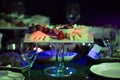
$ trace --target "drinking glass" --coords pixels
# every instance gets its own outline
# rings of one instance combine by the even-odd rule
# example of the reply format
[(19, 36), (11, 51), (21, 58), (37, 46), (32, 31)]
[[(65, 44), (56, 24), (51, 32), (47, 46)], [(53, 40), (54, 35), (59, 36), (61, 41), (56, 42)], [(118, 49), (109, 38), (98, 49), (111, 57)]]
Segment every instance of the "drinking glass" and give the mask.
[(118, 40), (118, 36), (117, 29), (116, 27), (111, 25), (107, 25), (107, 27), (104, 27), (103, 30), (102, 39), (105, 46), (109, 48), (109, 55), (111, 58), (113, 53), (113, 49), (117, 44)]
[(15, 21), (15, 23), (21, 21), (22, 21), (25, 16), (25, 7), (23, 1), (18, 0), (14, 0), (11, 5), (11, 14), (10, 14), (12, 18), (12, 22), (14, 23)]
[[(67, 77), (72, 75), (75, 74), (76, 70), (74, 68), (71, 68), (71, 67), (67, 67), (64, 65), (64, 55), (67, 52), (67, 49), (65, 48), (65, 44), (64, 43), (58, 43), (58, 42), (57, 43), (52, 43), (55, 46), (55, 50), (56, 50), (56, 63), (55, 63), (55, 66), (46, 68), (44, 71), (45, 74), (49, 76), (52, 76), (52, 77)], [(65, 49), (66, 49), (66, 50)]]
[(20, 1), (16, 0), (18, 1), (13, 1), (11, 5), (11, 11), (14, 13), (19, 14), (17, 15), (25, 14), (25, 7), (23, 2), (21, 1)]
[(32, 66), (37, 57), (38, 54), (37, 49), (37, 43), (31, 42), (26, 42), (28, 43), (24, 42), (23, 42), (21, 46), (21, 55), (24, 61), (25, 60), (27, 62), (29, 67), (28, 70), (27, 80), (31, 80), (30, 75), (30, 69)]
[(66, 16), (69, 23), (72, 24), (76, 23), (80, 18), (80, 8), (79, 3), (68, 3), (67, 6), (66, 10), (67, 8), (66, 12)]

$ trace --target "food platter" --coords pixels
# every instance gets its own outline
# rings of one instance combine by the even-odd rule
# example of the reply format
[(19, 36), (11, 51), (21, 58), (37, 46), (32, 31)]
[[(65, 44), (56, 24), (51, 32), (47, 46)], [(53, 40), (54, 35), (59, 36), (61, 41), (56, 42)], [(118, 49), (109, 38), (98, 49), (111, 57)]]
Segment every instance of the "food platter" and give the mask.
[[(24, 40), (24, 42), (27, 42), (25, 43), (30, 42), (40, 42), (53, 43), (51, 42), (60, 43), (94, 43), (94, 41), (92, 37), (91, 39), (89, 38), (86, 40), (79, 40), (81, 41), (77, 40), (75, 41), (73, 40), (66, 39), (60, 40), (56, 39), (56, 37), (52, 36), (54, 37), (50, 37), (50, 40), (42, 41), (40, 41), (28, 40), (27, 36), (28, 38), (28, 35), (26, 33)], [(91, 35), (92, 34), (88, 35), (91, 36)]]
[(108, 62), (104, 63), (101, 63), (96, 65), (92, 65), (90, 68), (90, 71), (95, 74), (101, 76), (109, 78), (115, 78), (119, 79), (120, 77), (120, 63), (118, 62), (111, 62), (107, 63)]

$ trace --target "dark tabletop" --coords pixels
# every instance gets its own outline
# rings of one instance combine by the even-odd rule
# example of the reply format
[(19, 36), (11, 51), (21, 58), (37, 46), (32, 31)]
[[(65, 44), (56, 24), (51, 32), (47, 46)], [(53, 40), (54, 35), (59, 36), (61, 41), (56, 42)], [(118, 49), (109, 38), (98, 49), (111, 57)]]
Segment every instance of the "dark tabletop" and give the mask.
[[(91, 49), (92, 45), (91, 47), (85, 46), (83, 47), (85, 48), (79, 47), (78, 49), (78, 46), (75, 50), (75, 52), (78, 52), (78, 55), (74, 57), (75, 58), (70, 61), (69, 62), (65, 61), (65, 66), (67, 66), (75, 69), (76, 71), (77, 72), (73, 75), (68, 77), (60, 78), (51, 77), (44, 74), (44, 69), (48, 68), (49, 67), (55, 66), (55, 63), (57, 62), (53, 61), (48, 61), (44, 62), (39, 59), (36, 60), (31, 69), (31, 80), (120, 80), (120, 79), (116, 79), (108, 78), (94, 74), (89, 70), (92, 65), (101, 63), (106, 62), (120, 62), (120, 58), (119, 60), (114, 59), (116, 60), (104, 59), (106, 60), (96, 60), (91, 58), (87, 56), (86, 56), (88, 52)], [(26, 78), (27, 76), (27, 71), (26, 70), (23, 74)], [(10, 70), (14, 71), (21, 72), (13, 69), (12, 69)], [(97, 43), (99, 42), (94, 42)], [(27, 78), (26, 80), (28, 80)]]
[[(115, 61), (111, 60), (113, 61), (108, 60), (100, 61), (102, 60), (98, 61), (97, 61), (85, 56), (86, 57), (82, 57), (79, 59), (74, 59), (68, 62), (65, 62), (65, 66), (68, 66), (72, 68), (76, 69), (76, 73), (73, 75), (68, 77), (60, 78), (51, 77), (44, 74), (44, 69), (48, 68), (49, 67), (55, 66), (55, 62), (53, 61), (54, 62), (50, 61), (46, 62), (41, 62), (38, 60), (36, 61), (31, 69), (31, 80), (120, 80), (120, 79), (116, 79), (108, 78), (94, 74), (89, 70), (92, 65), (94, 64), (98, 64), (102, 62), (119, 62), (120, 60), (113, 60)], [(26, 74), (25, 72), (24, 75)]]
[[(117, 59), (113, 60), (107, 60), (109, 59), (101, 60), (95, 60), (91, 58), (86, 56), (82, 56), (82, 57), (75, 58), (72, 60), (68, 62), (69, 61), (65, 61), (64, 64), (65, 66), (73, 68), (77, 71), (76, 72), (74, 75), (68, 77), (58, 78), (48, 76), (44, 74), (44, 69), (48, 68), (49, 67), (55, 66), (55, 63), (57, 62), (53, 61), (48, 61), (44, 62), (39, 60), (40, 59), (37, 59), (31, 68), (31, 80), (120, 80), (120, 79), (107, 78), (102, 76), (97, 75), (93, 73), (89, 70), (92, 65), (99, 64), (105, 62), (120, 62), (120, 60), (115, 60)], [(8, 69), (12, 71), (19, 72), (23, 74), (26, 78), (25, 80), (29, 80), (27, 78), (28, 70), (24, 71), (26, 72), (21, 72), (20, 70), (9, 68), (11, 69), (7, 68)], [(0, 68), (0, 70), (2, 69), (4, 68)]]

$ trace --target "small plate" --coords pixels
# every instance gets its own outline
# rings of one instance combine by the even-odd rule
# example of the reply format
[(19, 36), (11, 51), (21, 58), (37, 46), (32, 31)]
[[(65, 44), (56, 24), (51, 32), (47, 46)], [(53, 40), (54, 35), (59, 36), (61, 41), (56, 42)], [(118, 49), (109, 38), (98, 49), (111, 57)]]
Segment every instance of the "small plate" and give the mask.
[(20, 73), (14, 72), (6, 70), (0, 70), (0, 80), (24, 80), (26, 78)]
[(98, 65), (93, 65), (90, 67), (90, 71), (94, 73), (95, 74), (109, 78), (120, 78), (120, 63), (118, 62), (111, 62), (109, 63), (105, 62), (107, 63), (96, 64)]

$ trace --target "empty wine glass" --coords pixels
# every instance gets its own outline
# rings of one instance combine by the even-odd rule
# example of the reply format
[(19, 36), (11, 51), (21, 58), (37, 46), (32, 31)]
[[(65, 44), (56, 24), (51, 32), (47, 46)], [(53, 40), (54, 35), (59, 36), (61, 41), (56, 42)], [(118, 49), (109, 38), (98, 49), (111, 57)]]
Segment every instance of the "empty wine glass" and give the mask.
[(17, 0), (14, 0), (11, 5), (11, 12), (10, 16), (12, 17), (12, 21), (15, 22), (17, 22), (22, 21), (25, 16), (25, 7), (23, 1), (19, 0), (15, 1)]
[(37, 50), (37, 43), (32, 42), (28, 42), (28, 43), (23, 42), (21, 48), (21, 55), (24, 61), (25, 60), (28, 64), (29, 68), (28, 69), (28, 73), (27, 80), (31, 80), (30, 75), (30, 69), (32, 66), (37, 57), (37, 53), (38, 55)]
[(23, 2), (21, 1), (13, 1), (11, 5), (11, 10), (12, 12), (20, 15), (21, 14), (25, 14), (25, 7)]
[(67, 19), (70, 24), (73, 24), (77, 22), (80, 18), (80, 8), (79, 3), (68, 3), (67, 6), (66, 10), (67, 8), (66, 13)]
[(76, 73), (76, 70), (74, 68), (68, 67), (64, 65), (64, 54), (68, 52), (67, 49), (65, 51), (65, 47), (66, 47), (64, 43), (60, 42), (61, 43), (53, 43), (54, 46), (56, 51), (56, 64), (55, 62), (56, 65), (52, 67), (49, 67), (44, 70), (44, 73), (49, 76), (56, 77), (67, 77), (72, 75)]
[(117, 45), (118, 39), (117, 28), (116, 27), (111, 25), (107, 25), (107, 26), (108, 27), (104, 28), (103, 29), (102, 39), (105, 46), (109, 48), (109, 56), (112, 57), (113, 52), (113, 48)]

